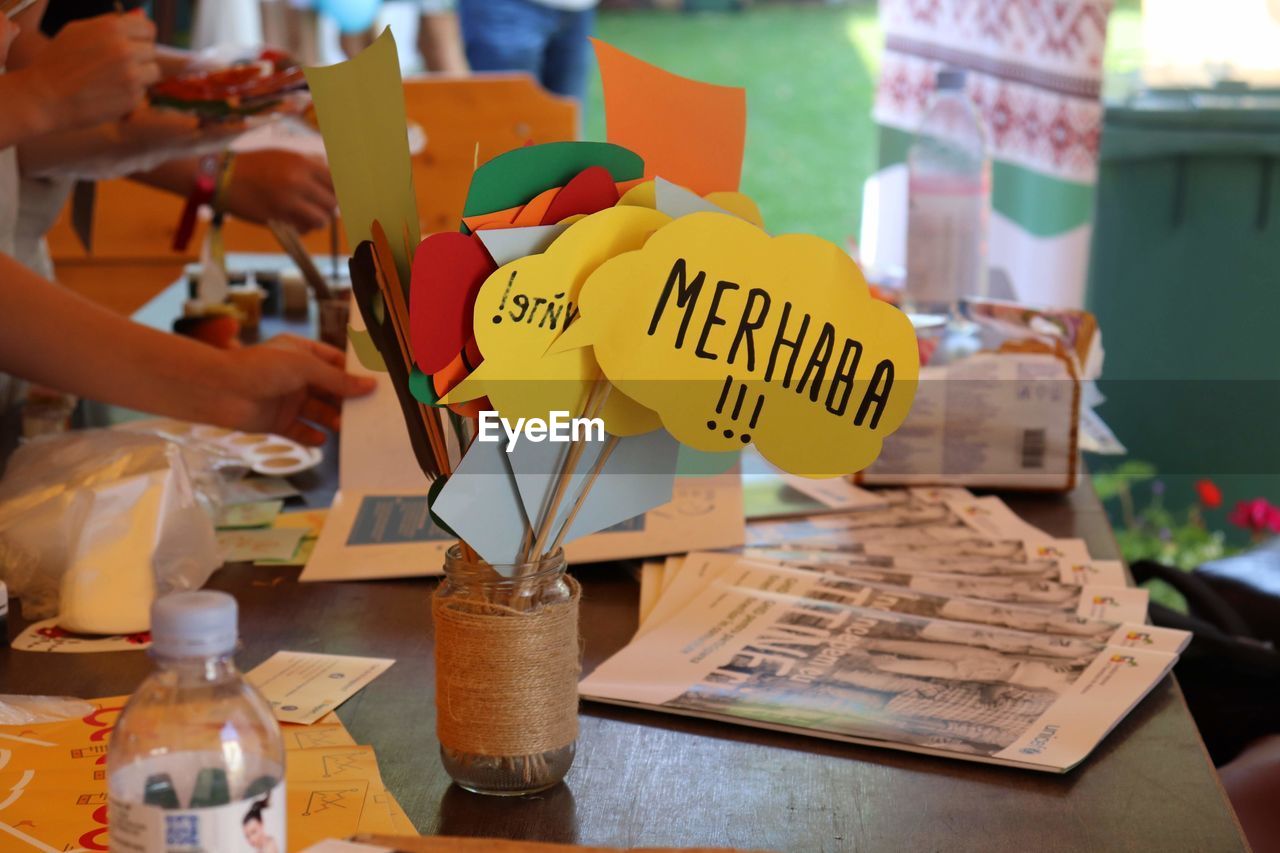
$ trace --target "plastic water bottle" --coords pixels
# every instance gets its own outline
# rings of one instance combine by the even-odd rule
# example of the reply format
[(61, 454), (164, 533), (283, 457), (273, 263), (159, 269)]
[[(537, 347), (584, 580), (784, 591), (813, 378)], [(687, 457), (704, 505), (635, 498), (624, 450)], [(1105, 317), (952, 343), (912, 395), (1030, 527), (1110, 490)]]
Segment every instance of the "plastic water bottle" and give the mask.
[(191, 853), (209, 851), (248, 853), (285, 853), (284, 749), (279, 727), (266, 700), (242, 676), (231, 659), (237, 643), (237, 601), (223, 592), (178, 592), (158, 599), (152, 607), (152, 654), (157, 668), (130, 700), (118, 719), (108, 747), (109, 823), (110, 849), (115, 853)]
[(990, 162), (981, 119), (965, 92), (965, 72), (946, 68), (937, 74), (936, 91), (908, 153), (908, 210), (906, 300), (908, 310), (920, 315), (941, 315), (951, 319), (959, 317), (958, 304), (961, 298), (985, 295), (987, 238), (990, 204)]

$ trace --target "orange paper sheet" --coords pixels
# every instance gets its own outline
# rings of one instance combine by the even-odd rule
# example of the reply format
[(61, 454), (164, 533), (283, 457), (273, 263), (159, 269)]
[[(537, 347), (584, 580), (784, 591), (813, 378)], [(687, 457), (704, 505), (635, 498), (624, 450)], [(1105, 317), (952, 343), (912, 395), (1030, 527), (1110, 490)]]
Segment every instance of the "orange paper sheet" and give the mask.
[[(129, 697), (121, 696), (89, 701), (99, 709), (84, 719), (24, 726), (0, 726), (0, 851), (107, 850), (107, 806), (106, 747), (117, 717)], [(372, 747), (358, 746), (332, 713), (311, 726), (282, 725), (287, 754), (286, 783), (289, 812), (289, 851), (299, 850), (326, 838), (344, 838), (358, 832), (412, 833), (414, 828), (403, 810), (382, 783)]]
[(715, 191), (738, 190), (741, 176), (746, 128), (746, 89), (704, 83), (684, 78), (642, 61), (602, 41), (593, 39), (603, 85), (608, 141), (632, 150), (644, 159), (646, 175), (662, 177), (702, 195)]

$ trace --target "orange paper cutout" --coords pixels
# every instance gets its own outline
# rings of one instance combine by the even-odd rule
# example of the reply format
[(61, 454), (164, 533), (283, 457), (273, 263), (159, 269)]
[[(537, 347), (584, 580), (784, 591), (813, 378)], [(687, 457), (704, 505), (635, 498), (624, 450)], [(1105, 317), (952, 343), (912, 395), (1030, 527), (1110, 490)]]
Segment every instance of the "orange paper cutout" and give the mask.
[(560, 192), (560, 188), (556, 187), (544, 191), (535, 197), (522, 208), (512, 220), (513, 226), (523, 227), (540, 225), (551, 205)]
[[(474, 369), (467, 364), (479, 364), (478, 351), (472, 338), (467, 347), (448, 365), (431, 376), (432, 385), (438, 397), (442, 397), (465, 378)], [(448, 408), (457, 414), (476, 419), (482, 411), (492, 410), (492, 405), (485, 396), (473, 400), (449, 405)]]
[(519, 212), (521, 208), (510, 208), (500, 211), (463, 218), (463, 222), (469, 230), (474, 231), (489, 227), (512, 227), (512, 220)]
[(644, 62), (598, 39), (592, 39), (602, 77), (608, 141), (632, 150), (644, 159), (646, 176), (660, 176), (702, 195), (716, 191), (738, 190), (741, 175), (746, 127), (746, 89), (704, 83), (684, 78)]

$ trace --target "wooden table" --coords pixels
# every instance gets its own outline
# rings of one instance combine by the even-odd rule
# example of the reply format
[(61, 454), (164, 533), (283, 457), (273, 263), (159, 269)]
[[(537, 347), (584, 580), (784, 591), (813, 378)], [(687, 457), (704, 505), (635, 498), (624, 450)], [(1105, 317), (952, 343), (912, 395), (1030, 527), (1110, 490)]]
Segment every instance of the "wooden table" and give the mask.
[[(385, 781), (423, 833), (492, 836), (613, 845), (726, 845), (794, 851), (968, 850), (983, 851), (1074, 850), (1230, 851), (1248, 849), (1173, 678), (1165, 678), (1076, 771), (1060, 776), (933, 758), (618, 707), (584, 703), (577, 758), (565, 784), (535, 797), (514, 800), (482, 798), (451, 786), (438, 758), (434, 735), (433, 638), (429, 601), (435, 579), (298, 585), (298, 569), (230, 565), (216, 573), (208, 586), (235, 594), (241, 605), (242, 668), (249, 669), (280, 649), (396, 658), (397, 664), (337, 711), (358, 742), (375, 746)], [(63, 656), (16, 652), (0, 649), (0, 684), (4, 692), (71, 694), (90, 698), (131, 692), (151, 668), (143, 652)], [(589, 671), (628, 641), (637, 624), (638, 585), (624, 564), (575, 566), (583, 588), (584, 668)], [(1086, 485), (1066, 497), (1007, 497), (1024, 519), (1058, 536), (1082, 537), (1099, 559), (1117, 556), (1104, 510)], [(324, 501), (332, 486), (334, 453), (307, 487), (306, 501)], [(26, 625), (11, 612), (10, 637)]]

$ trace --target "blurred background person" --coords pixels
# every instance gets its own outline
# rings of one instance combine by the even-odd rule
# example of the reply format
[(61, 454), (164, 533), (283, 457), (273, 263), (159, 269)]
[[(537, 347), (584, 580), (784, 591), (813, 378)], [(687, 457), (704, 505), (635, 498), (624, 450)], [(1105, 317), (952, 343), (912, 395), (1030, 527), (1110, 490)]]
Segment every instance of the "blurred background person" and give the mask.
[[(246, 129), (241, 121), (206, 123), (193, 116), (147, 106), (136, 91), (137, 102), (125, 120), (96, 121), (87, 126), (27, 134), (17, 147), (18, 170), (22, 176), (13, 254), (22, 262), (46, 278), (54, 277), (43, 239), (63, 207), (76, 179), (125, 176), (184, 197), (191, 194), (202, 174), (210, 168), (206, 155), (223, 150)], [(241, 153), (229, 175), (223, 202), (225, 212), (260, 225), (271, 219), (286, 221), (303, 233), (328, 225), (337, 203), (326, 164), (319, 159), (284, 150), (260, 150)], [(42, 14), (39, 2), (29, 9), (40, 27), (31, 26), (15, 40), (10, 63), (19, 86), (23, 85), (22, 69), (30, 67), (37, 72), (79, 48), (79, 38), (99, 39), (100, 50), (113, 50), (107, 42), (115, 28), (155, 35), (150, 23), (138, 11), (122, 17), (110, 10), (112, 3), (93, 0), (49, 0)], [(161, 77), (184, 72), (194, 60), (191, 52), (155, 46), (150, 58)]]
[[(289, 53), (303, 65), (324, 65), (357, 55), (388, 26), (396, 32), (403, 72), (408, 73), (422, 72), (461, 75), (467, 73), (468, 67), (454, 0), (289, 0), (261, 0), (262, 40)], [(417, 57), (410, 48), (414, 43), (417, 48)]]
[(419, 20), (417, 44), (424, 68), (428, 72), (458, 75), (465, 75), (470, 69), (467, 59), (454, 0), (418, 0)]
[(467, 61), (473, 71), (525, 71), (532, 75), (547, 91), (576, 99), (580, 105), (585, 98), (590, 47), (588, 39), (593, 30), (597, 0), (458, 0), (458, 10)]

